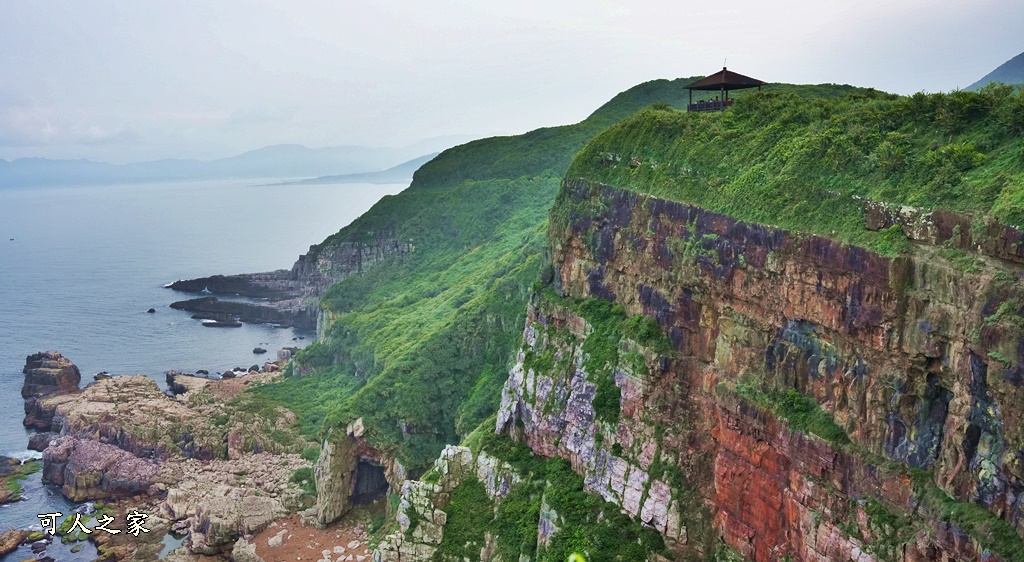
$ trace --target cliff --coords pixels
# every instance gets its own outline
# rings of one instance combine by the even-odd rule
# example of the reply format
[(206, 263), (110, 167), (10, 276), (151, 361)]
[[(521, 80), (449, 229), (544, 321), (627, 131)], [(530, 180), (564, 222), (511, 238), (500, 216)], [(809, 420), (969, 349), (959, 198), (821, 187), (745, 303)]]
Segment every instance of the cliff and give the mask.
[(524, 439), (538, 455), (567, 457), (593, 490), (660, 531), (681, 551), (709, 552), (717, 534), (749, 559), (855, 559), (858, 551), (885, 559), (983, 559), (983, 551), (1014, 559), (1021, 555), (1019, 496), (1022, 484), (1018, 452), (1024, 444), (1019, 428), (1024, 399), (1019, 390), (1024, 334), (1020, 328), (1021, 268), (1017, 259), (985, 260), (986, 240), (976, 240), (978, 270), (967, 270), (924, 245), (908, 255), (886, 257), (822, 238), (743, 222), (695, 207), (578, 180), (564, 184), (549, 232), (556, 285), (568, 298), (613, 300), (627, 317), (655, 319), (657, 329), (639, 332), (657, 344), (662, 331), (670, 344), (651, 347), (624, 336), (617, 342), (590, 343), (608, 334), (580, 303), (551, 296), (531, 308), (522, 352), (506, 387), (497, 429), (509, 430), (521, 423)]
[[(763, 95), (731, 115), (691, 116), (661, 107), (646, 110), (598, 135), (574, 160), (552, 208), (547, 236), (551, 268), (529, 303), (521, 344), (494, 423), (465, 439), (474, 453), (507, 462), (519, 480), (505, 497), (479, 494), (471, 476), (448, 492), (444, 476), (452, 451), (417, 483), (403, 486), (402, 505), (419, 506), (428, 530), (411, 525), (380, 552), (387, 559), (563, 560), (573, 551), (593, 559), (906, 560), (1024, 560), (1021, 508), (1024, 396), (1020, 391), (1024, 346), (1024, 233), (1021, 229), (1020, 93), (992, 92), (899, 98), (877, 94), (823, 104)], [(578, 499), (579, 510), (553, 509), (547, 495), (553, 459), (563, 459), (580, 480), (562, 491), (587, 490), (602, 500)], [(906, 134), (898, 166), (878, 160), (897, 138), (871, 132), (875, 126)], [(657, 531), (664, 548), (639, 537), (611, 542), (607, 537), (632, 525)], [(467, 534), (466, 525), (449, 523), (470, 513), (486, 519)], [(477, 498), (475, 510), (455, 500), (462, 485)], [(603, 505), (630, 518), (609, 524)], [(629, 541), (646, 546), (637, 556), (623, 554)], [(446, 539), (465, 544), (469, 550), (442, 550)], [(988, 105), (964, 112), (974, 102)]]
[(72, 362), (58, 353), (52, 352), (41, 352), (28, 356), (23, 371), (25, 378), (21, 392), (26, 416), (23, 422), (26, 427), (45, 429), (49, 427), (54, 414), (53, 410), (42, 405), (43, 398), (77, 391), (81, 378), (79, 370)]
[(243, 393), (264, 407), (288, 407), (305, 436), (322, 439), (315, 471), (317, 503), (308, 518), (327, 526), (361, 497), (389, 494), (394, 527), (381, 531), (378, 558), (393, 560), (561, 560), (578, 551), (592, 560), (931, 560), (1020, 559), (1021, 409), (1024, 235), (1023, 95), (1006, 89), (903, 97), (845, 86), (773, 86), (739, 97), (727, 113), (694, 115), (671, 109), (685, 97), (684, 80), (648, 82), (621, 94), (580, 123), (474, 142), (446, 151), (417, 171), (410, 189), (388, 198), (281, 272), (180, 282), (176, 288), (261, 299), (256, 305), (303, 312), (318, 327), (317, 342), (298, 353), (279, 380)]

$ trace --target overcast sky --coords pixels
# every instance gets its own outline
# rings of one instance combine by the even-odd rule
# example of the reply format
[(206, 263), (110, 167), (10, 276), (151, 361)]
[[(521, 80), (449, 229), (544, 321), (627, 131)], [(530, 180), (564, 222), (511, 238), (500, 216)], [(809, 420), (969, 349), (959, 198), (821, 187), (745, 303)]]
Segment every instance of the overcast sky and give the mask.
[(425, 138), (453, 134), (516, 134), (536, 127), (577, 122), (615, 94), (643, 81), (713, 73), (727, 57), (729, 69), (768, 81), (799, 83), (846, 83), (900, 93), (947, 91), (967, 86), (1024, 49), (1024, 3), (1020, 0), (967, 0), (633, 1), (565, 0), (507, 2), (442, 0), (306, 1), (233, 0), (171, 1), (0, 0), (0, 159), (39, 156), (124, 162), (170, 157), (213, 159), (272, 144), (404, 146)]

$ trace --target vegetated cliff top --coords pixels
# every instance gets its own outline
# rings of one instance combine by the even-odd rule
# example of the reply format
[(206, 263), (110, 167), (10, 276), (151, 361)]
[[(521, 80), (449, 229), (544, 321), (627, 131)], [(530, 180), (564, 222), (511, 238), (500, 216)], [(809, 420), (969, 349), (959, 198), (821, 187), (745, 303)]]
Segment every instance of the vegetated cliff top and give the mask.
[[(681, 108), (685, 106), (689, 93), (684, 87), (702, 78), (698, 76), (671, 80), (662, 79), (645, 82), (620, 93), (597, 109), (583, 121), (575, 124), (537, 129), (521, 135), (481, 139), (448, 149), (415, 172), (412, 187), (418, 189), (449, 185), (466, 179), (479, 180), (497, 177), (515, 178), (525, 175), (546, 174), (563, 175), (572, 157), (589, 139), (611, 125), (652, 104), (662, 103)], [(765, 85), (764, 91), (792, 91), (808, 98), (824, 98), (841, 97), (852, 92), (871, 92), (875, 91), (850, 86), (828, 84), (800, 86), (780, 84)], [(694, 92), (694, 100), (713, 98), (719, 92)], [(748, 95), (751, 91), (737, 91), (738, 96)]]
[(610, 125), (653, 103), (663, 103), (682, 108), (687, 101), (687, 91), (682, 88), (698, 78), (686, 78), (652, 80), (633, 87), (615, 96), (580, 123), (538, 129), (519, 135), (484, 138), (449, 148), (415, 171), (410, 189), (400, 194), (386, 197), (351, 224), (325, 240), (310, 257), (315, 257), (320, 249), (345, 241), (361, 241), (371, 232), (378, 232), (384, 227), (396, 227), (439, 198), (438, 190), (451, 190), (466, 180), (477, 181), (541, 177), (561, 179), (574, 154), (582, 148), (589, 139)]
[(566, 176), (577, 177), (697, 205), (742, 219), (826, 236), (891, 254), (908, 248), (903, 241), (863, 229), (865, 199), (929, 209), (944, 209), (1024, 228), (1024, 92), (1006, 85), (993, 85), (979, 91), (901, 96), (863, 90), (838, 98), (807, 99), (784, 89), (739, 97), (732, 108), (722, 113), (686, 113), (667, 107), (649, 108), (599, 134), (574, 158)]
[[(370, 442), (399, 456), (407, 467), (428, 467), (445, 444), (456, 443), (495, 411), (511, 357), (520, 336), (531, 284), (540, 277), (547, 216), (568, 163), (592, 136), (653, 102), (681, 106), (689, 99), (684, 86), (695, 78), (649, 81), (618, 95), (579, 124), (535, 130), (523, 135), (478, 140), (445, 151), (418, 171), (410, 189), (382, 199), (372, 209), (320, 245), (311, 255), (331, 261), (330, 247), (343, 241), (369, 245), (408, 244), (409, 253), (381, 261), (333, 286), (320, 300), (325, 313), (319, 341), (298, 354), (293, 372), (305, 374), (259, 391), (267, 398), (295, 410), (309, 435), (363, 416)], [(849, 86), (771, 86), (810, 97), (841, 96), (857, 90)]]
[(333, 246), (347, 242), (374, 247), (399, 244), (409, 251), (367, 266), (363, 272), (334, 285), (320, 300), (325, 316), (318, 342), (300, 352), (290, 373), (304, 374), (258, 390), (262, 397), (295, 410), (308, 436), (362, 416), (371, 443), (400, 457), (407, 467), (429, 467), (445, 444), (456, 443), (496, 411), (509, 362), (521, 334), (530, 287), (541, 275), (547, 215), (571, 157), (593, 136), (612, 123), (654, 102), (682, 105), (687, 99), (683, 86), (693, 79), (649, 81), (622, 93), (581, 123), (533, 131), (522, 135), (478, 140), (445, 151), (419, 170), (411, 188), (383, 199), (357, 220), (323, 242), (311, 254), (329, 268)]
[(975, 91), (994, 82), (1000, 82), (1012, 85), (1024, 85), (1024, 53), (1021, 53), (1001, 65), (967, 88), (965, 89)]

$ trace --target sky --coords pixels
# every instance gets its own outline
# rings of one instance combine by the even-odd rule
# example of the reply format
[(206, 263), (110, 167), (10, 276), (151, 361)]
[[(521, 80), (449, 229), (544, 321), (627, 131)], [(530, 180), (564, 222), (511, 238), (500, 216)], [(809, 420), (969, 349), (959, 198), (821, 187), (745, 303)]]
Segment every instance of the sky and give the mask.
[(524, 1), (394, 0), (217, 0), (157, 2), (82, 0), (0, 0), (0, 160), (24, 157), (81, 158), (118, 163), (166, 158), (216, 159), (272, 144), (295, 143), (313, 147), (350, 145), (399, 147), (437, 136), (518, 134), (539, 127), (577, 122), (619, 92), (647, 80), (711, 74), (727, 62), (729, 69), (770, 82), (854, 84), (901, 94), (947, 91), (965, 87), (1024, 50), (1024, 3), (1019, 0), (827, 0), (633, 1), (575, 0)]

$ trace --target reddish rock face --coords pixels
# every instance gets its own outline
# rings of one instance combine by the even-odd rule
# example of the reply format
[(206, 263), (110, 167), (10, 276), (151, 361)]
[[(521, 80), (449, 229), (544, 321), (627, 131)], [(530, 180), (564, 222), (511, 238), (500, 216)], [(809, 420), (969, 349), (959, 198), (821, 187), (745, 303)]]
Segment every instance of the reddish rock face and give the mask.
[[(1024, 524), (1019, 498), (1024, 497), (1024, 330), (1024, 290), (1017, 281), (1024, 273), (1016, 261), (981, 260), (971, 266), (949, 260), (933, 247), (919, 246), (913, 255), (889, 258), (829, 240), (742, 222), (702, 209), (579, 181), (566, 183), (553, 212), (549, 234), (557, 289), (568, 297), (612, 299), (630, 315), (644, 314), (657, 320), (676, 352), (665, 358), (632, 342), (620, 343), (619, 364), (611, 366), (621, 395), (618, 423), (603, 423), (594, 416), (595, 377), (584, 369), (583, 347), (591, 327), (561, 304), (541, 302), (529, 312), (523, 350), (506, 386), (498, 422), (499, 430), (522, 426), (527, 443), (539, 454), (568, 458), (592, 489), (663, 532), (678, 551), (707, 554), (719, 538), (754, 560), (998, 560), (984, 549), (986, 529), (960, 529), (918, 503), (923, 487), (942, 490), (960, 503), (979, 505), (1019, 530)], [(843, 436), (832, 442), (796, 430), (768, 403), (754, 401), (736, 389), (743, 384), (757, 393), (795, 389), (825, 409)], [(941, 215), (935, 221), (936, 236), (952, 237), (960, 218)], [(555, 367), (539, 368), (528, 357), (552, 356)], [(911, 483), (911, 469), (921, 470), (924, 479)], [(623, 359), (633, 349), (643, 361)], [(566, 368), (557, 358), (574, 358)]]
[(52, 409), (43, 408), (40, 403), (41, 398), (78, 391), (81, 377), (79, 370), (72, 362), (57, 352), (49, 351), (28, 356), (23, 371), (25, 378), (22, 389), (22, 395), (25, 400), (25, 426), (45, 430), (50, 428), (54, 413)]

